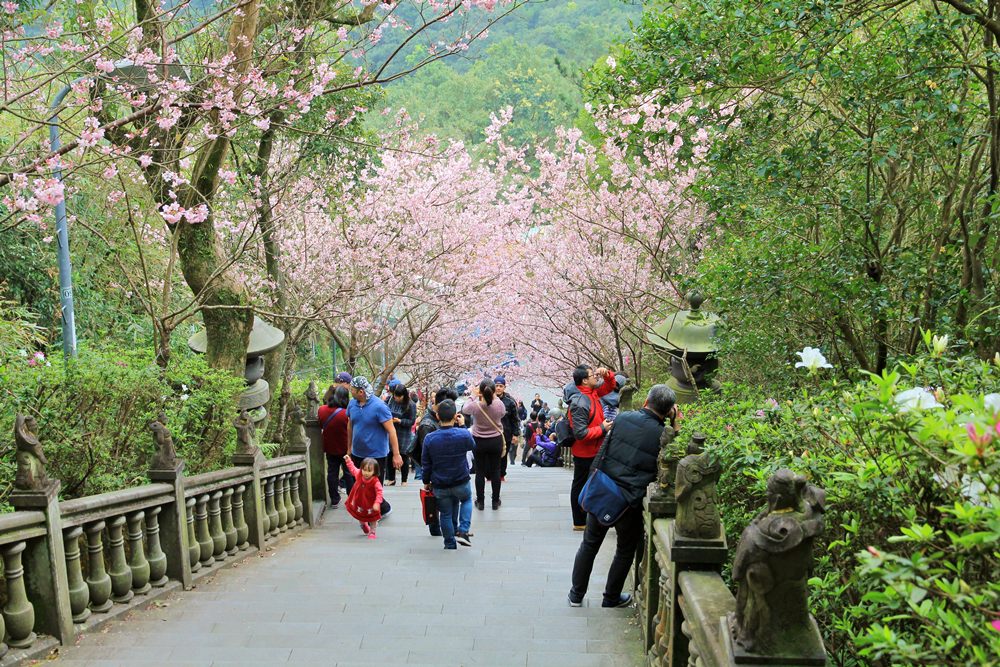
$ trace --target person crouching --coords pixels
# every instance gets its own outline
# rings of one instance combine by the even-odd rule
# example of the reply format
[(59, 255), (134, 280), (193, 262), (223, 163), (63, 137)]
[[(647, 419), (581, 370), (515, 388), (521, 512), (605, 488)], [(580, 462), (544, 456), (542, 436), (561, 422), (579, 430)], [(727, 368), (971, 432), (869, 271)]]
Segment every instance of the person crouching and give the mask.
[(344, 459), (347, 470), (354, 478), (354, 482), (345, 505), (348, 512), (360, 522), (363, 533), (367, 534), (369, 539), (375, 539), (377, 523), (381, 517), (381, 505), (383, 498), (383, 489), (379, 477), (379, 463), (373, 458), (365, 458), (362, 462), (360, 470), (356, 467), (349, 455), (345, 455)]

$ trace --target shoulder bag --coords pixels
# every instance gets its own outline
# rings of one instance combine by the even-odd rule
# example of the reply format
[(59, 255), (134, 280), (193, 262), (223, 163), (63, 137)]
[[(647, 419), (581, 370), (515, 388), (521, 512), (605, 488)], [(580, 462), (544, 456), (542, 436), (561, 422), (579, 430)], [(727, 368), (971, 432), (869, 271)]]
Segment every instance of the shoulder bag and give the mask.
[(594, 461), (587, 480), (578, 498), (580, 506), (586, 511), (591, 514), (604, 526), (612, 526), (617, 522), (629, 507), (627, 500), (616, 482), (600, 469), (610, 445), (610, 440), (606, 440), (602, 449), (599, 459)]

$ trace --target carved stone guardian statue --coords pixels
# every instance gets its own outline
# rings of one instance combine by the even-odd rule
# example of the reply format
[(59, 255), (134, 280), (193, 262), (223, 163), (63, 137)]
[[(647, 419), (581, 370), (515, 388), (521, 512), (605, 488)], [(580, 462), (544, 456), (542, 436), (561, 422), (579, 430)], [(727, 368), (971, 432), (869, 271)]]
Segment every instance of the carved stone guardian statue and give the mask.
[(37, 435), (37, 422), (33, 416), (17, 415), (15, 421), (16, 464), (15, 489), (19, 491), (43, 491), (48, 489), (53, 483), (48, 477), (44, 466), (48, 463)]
[(237, 446), (235, 454), (241, 456), (253, 456), (257, 453), (258, 449), (255, 442), (255, 425), (253, 421), (246, 410), (243, 410), (233, 423), (237, 431)]
[(288, 415), (288, 429), (286, 437), (286, 441), (289, 451), (304, 451), (307, 446), (308, 441), (305, 429), (305, 418), (297, 402), (293, 400)]
[(812, 541), (822, 531), (825, 491), (806, 482), (806, 478), (787, 469), (780, 469), (770, 478), (767, 486), (768, 506), (743, 532), (736, 552), (732, 573), (738, 588), (735, 613), (728, 616), (732, 652), (737, 663), (759, 662), (761, 656), (777, 659), (788, 657), (788, 664), (825, 664), (825, 653), (818, 629), (808, 610), (808, 580), (812, 566)]
[(311, 381), (305, 393), (307, 405), (306, 420), (317, 421), (318, 417), (319, 397), (315, 381)]
[(152, 433), (156, 447), (156, 451), (151, 463), (151, 469), (156, 470), (174, 470), (177, 466), (177, 461), (176, 452), (170, 431), (166, 428), (166, 418), (165, 414), (161, 412), (156, 420), (150, 422), (149, 427)]
[(722, 526), (718, 508), (716, 485), (721, 474), (721, 466), (708, 455), (702, 452), (701, 442), (692, 439), (687, 448), (687, 455), (677, 463), (675, 496), (677, 503), (676, 518), (674, 527), (678, 537), (708, 539), (718, 539), (722, 534)]

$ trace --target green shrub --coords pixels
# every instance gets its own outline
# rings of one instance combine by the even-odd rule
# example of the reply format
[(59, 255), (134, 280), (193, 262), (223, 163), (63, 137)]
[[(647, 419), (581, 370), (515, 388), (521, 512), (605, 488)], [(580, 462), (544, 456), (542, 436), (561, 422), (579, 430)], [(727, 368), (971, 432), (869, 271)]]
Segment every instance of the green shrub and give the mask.
[(146, 483), (146, 472), (155, 447), (147, 424), (163, 410), (179, 456), (185, 460), (188, 474), (223, 468), (235, 446), (235, 431), (232, 426), (235, 395), (244, 386), (241, 379), (208, 367), (200, 355), (177, 353), (165, 371), (156, 366), (149, 351), (110, 349), (83, 349), (77, 359), (68, 363), (59, 355), (38, 359), (34, 357), (0, 360), (0, 428), (5, 446), (0, 452), (0, 474), (6, 482), (0, 501), (5, 502), (14, 476), (13, 420), (17, 412), (34, 415), (38, 423), (38, 434), (49, 460), (48, 473), (63, 482), (62, 497), (79, 497)]
[[(699, 429), (710, 436), (711, 449), (725, 465), (719, 491), (728, 538), (734, 547), (741, 531), (765, 502), (765, 480), (780, 466), (803, 472), (827, 491), (826, 534), (816, 546), (816, 565), (811, 584), (811, 608), (821, 627), (833, 665), (907, 664), (948, 665), (994, 664), (1000, 654), (1000, 633), (990, 624), (1000, 618), (1000, 458), (1000, 415), (1000, 366), (971, 357), (947, 358), (939, 350), (898, 364), (895, 370), (848, 385), (823, 378), (824, 371), (802, 375), (793, 396), (768, 397), (747, 386), (726, 386), (722, 397), (710, 398), (686, 409), (682, 425), (685, 435)], [(907, 405), (922, 387), (925, 409)]]

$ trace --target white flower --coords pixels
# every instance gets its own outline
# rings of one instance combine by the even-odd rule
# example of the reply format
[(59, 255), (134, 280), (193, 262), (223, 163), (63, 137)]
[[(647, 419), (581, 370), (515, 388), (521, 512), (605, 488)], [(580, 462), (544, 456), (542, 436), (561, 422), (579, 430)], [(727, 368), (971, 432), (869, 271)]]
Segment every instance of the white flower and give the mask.
[(931, 349), (933, 356), (938, 357), (942, 356), (947, 350), (949, 339), (948, 335), (941, 336), (933, 335), (932, 340)]
[(832, 366), (823, 355), (819, 349), (806, 346), (802, 351), (795, 353), (800, 357), (801, 361), (795, 363), (796, 368), (802, 367), (807, 369), (811, 372), (815, 372), (818, 368), (832, 368)]
[(990, 393), (984, 397), (985, 407), (994, 415), (1000, 412), (1000, 393)]
[(182, 383), (182, 392), (186, 393), (187, 391), (188, 393), (188, 387), (187, 385)]
[(907, 412), (914, 409), (920, 410), (938, 408), (943, 407), (936, 399), (932, 393), (923, 388), (918, 387), (904, 391), (896, 395), (895, 401), (901, 412)]
[(183, 394), (180, 396), (180, 400), (182, 401), (186, 401), (189, 399), (189, 395), (187, 394)]
[(614, 70), (615, 69), (617, 64), (616, 60), (613, 56), (609, 55), (606, 59), (606, 63), (608, 67), (612, 70)]

